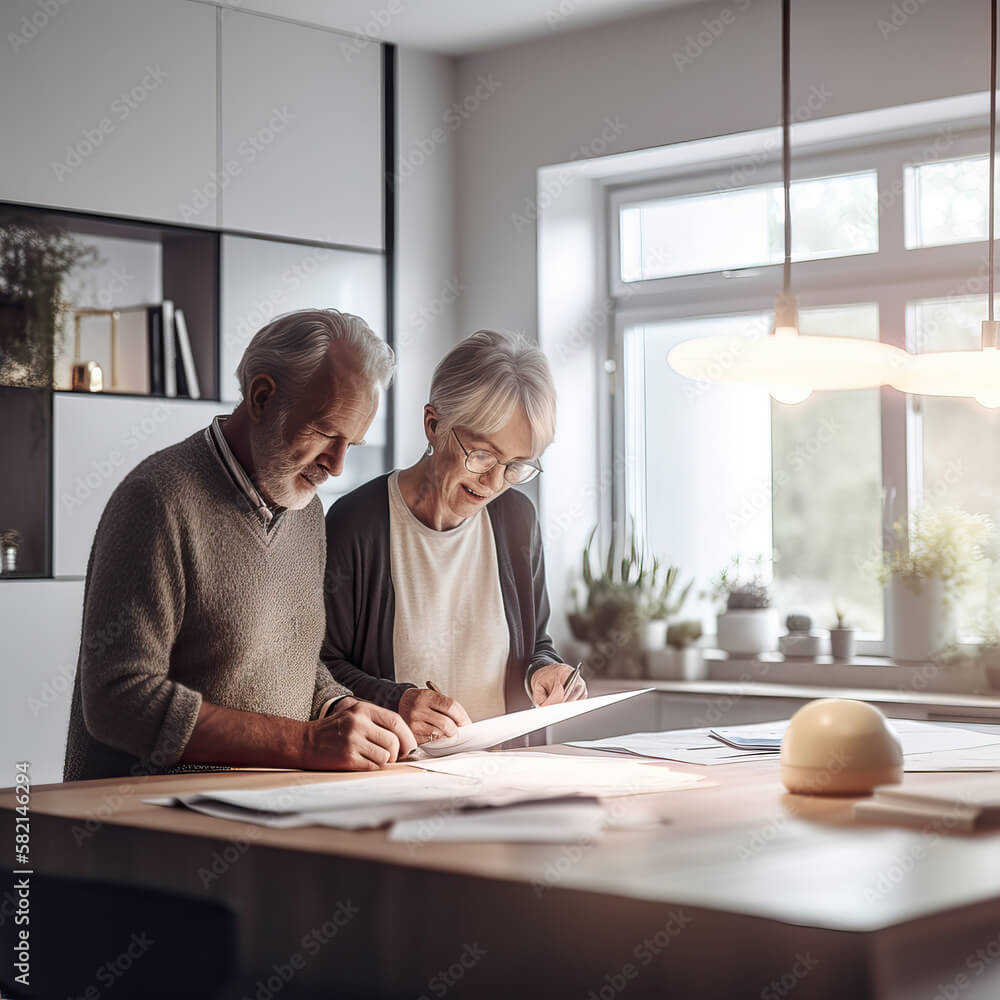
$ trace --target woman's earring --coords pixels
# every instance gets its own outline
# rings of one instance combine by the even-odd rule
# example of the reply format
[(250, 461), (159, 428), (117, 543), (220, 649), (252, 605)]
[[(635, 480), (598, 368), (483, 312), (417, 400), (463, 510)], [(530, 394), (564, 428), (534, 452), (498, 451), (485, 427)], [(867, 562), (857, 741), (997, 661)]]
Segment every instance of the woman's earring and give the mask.
[(434, 455), (434, 448), (433, 444), (428, 444), (427, 448), (425, 453), (428, 457)]

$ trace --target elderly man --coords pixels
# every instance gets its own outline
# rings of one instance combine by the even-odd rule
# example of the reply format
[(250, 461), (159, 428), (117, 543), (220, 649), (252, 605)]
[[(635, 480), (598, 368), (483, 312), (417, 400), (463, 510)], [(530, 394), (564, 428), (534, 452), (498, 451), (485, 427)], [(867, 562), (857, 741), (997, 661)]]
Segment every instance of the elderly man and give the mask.
[(64, 771), (65, 780), (110, 777), (210, 764), (339, 770), (377, 768), (414, 749), (414, 736), (396, 712), (351, 698), (351, 691), (335, 682), (319, 658), (324, 631), (324, 518), (316, 487), (330, 475), (340, 475), (349, 446), (361, 443), (394, 370), (392, 351), (357, 317), (331, 310), (309, 310), (283, 316), (257, 332), (237, 369), (243, 398), (232, 415), (145, 460), (122, 481), (107, 504), (95, 537), (87, 573), (81, 648), (73, 696)]

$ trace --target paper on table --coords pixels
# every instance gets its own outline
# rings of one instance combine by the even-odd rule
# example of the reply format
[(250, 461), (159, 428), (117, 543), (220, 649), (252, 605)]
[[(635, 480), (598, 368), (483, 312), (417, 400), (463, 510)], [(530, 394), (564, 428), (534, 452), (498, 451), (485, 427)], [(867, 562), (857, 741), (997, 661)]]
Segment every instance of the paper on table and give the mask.
[(432, 826), (421, 820), (397, 821), (390, 830), (389, 839), (395, 841), (427, 843), (436, 842), (548, 842), (553, 843), (590, 841), (598, 838), (604, 826), (604, 810), (598, 802), (583, 801), (511, 806), (506, 808), (457, 813), (437, 818)]
[(649, 692), (652, 688), (618, 693), (571, 702), (538, 707), (482, 720), (460, 727), (456, 735), (422, 744), (420, 750), (432, 757), (444, 756), (465, 751), (485, 750), (499, 744), (528, 734), (540, 729)]
[(614, 796), (669, 791), (691, 787), (705, 782), (701, 776), (671, 771), (668, 767), (630, 760), (601, 757), (514, 751), (500, 753), (472, 752), (440, 759), (414, 762), (414, 766), (430, 771), (481, 780), (486, 783), (524, 792), (563, 794), (570, 791), (586, 795)]
[(661, 732), (637, 733), (591, 741), (573, 741), (567, 745), (576, 747), (633, 754), (652, 758), (707, 765), (713, 765), (756, 760), (773, 759), (772, 752), (750, 752), (734, 749), (712, 738), (707, 728)]

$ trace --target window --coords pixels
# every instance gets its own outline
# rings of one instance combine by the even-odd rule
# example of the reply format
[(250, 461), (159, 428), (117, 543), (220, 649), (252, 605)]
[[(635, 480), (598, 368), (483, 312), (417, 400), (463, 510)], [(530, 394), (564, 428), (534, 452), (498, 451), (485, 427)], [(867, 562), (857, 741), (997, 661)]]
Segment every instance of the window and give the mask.
[[(783, 261), (784, 204), (781, 185), (775, 183), (732, 190), (622, 204), (620, 211), (621, 278), (627, 282), (677, 275), (768, 265)], [(793, 259), (800, 260), (878, 252), (877, 179), (874, 171), (793, 182), (790, 196), (794, 222)]]
[[(752, 185), (729, 189), (709, 172), (609, 192), (620, 393), (616, 395), (617, 443), (625, 459), (615, 498), (626, 517), (633, 516), (652, 548), (698, 581), (697, 592), (734, 556), (764, 554), (770, 561), (777, 607), (783, 614), (804, 610), (819, 629), (831, 624), (836, 604), (862, 630), (862, 652), (883, 652), (883, 591), (875, 572), (885, 533), (897, 517), (924, 501), (990, 515), (1000, 527), (1000, 414), (971, 400), (907, 397), (889, 389), (815, 394), (793, 407), (771, 400), (765, 388), (689, 381), (670, 371), (665, 355), (680, 340), (720, 333), (767, 334), (781, 274), (781, 188), (761, 166)], [(802, 262), (793, 273), (803, 333), (879, 338), (920, 352), (975, 348), (986, 309), (982, 242), (986, 234), (986, 158), (953, 154), (983, 147), (982, 136), (954, 141), (949, 160), (930, 159), (919, 141), (799, 158), (792, 190), (794, 258)], [(999, 589), (985, 582), (959, 608), (960, 638), (974, 640), (994, 624)], [(700, 598), (685, 609), (714, 631), (714, 609)], [(990, 554), (1000, 568), (1000, 549)]]

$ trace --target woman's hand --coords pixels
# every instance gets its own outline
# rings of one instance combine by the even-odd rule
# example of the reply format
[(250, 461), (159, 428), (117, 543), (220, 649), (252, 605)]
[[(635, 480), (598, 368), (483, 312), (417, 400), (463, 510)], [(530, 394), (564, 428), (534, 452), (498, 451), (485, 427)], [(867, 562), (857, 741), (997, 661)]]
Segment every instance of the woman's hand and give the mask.
[(406, 690), (400, 699), (398, 711), (411, 730), (418, 744), (439, 738), (455, 735), (458, 727), (472, 723), (469, 715), (461, 704), (448, 696), (425, 688), (412, 688)]
[(565, 685), (574, 672), (575, 668), (565, 663), (561, 664), (551, 664), (538, 668), (531, 676), (532, 699), (536, 707), (581, 699), (587, 696), (587, 686), (582, 676), (578, 676), (567, 695)]

